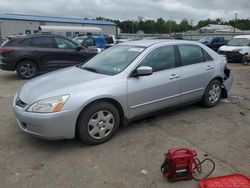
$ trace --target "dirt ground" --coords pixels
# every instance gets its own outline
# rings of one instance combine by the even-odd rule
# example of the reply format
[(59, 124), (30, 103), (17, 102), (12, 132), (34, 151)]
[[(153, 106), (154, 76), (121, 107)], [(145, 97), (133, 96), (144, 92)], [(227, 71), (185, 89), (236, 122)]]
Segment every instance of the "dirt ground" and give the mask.
[(48, 141), (37, 139), (23, 133), (18, 129), (11, 107), (12, 100), (16, 91), (24, 82), (16, 77), (16, 73), (0, 71), (0, 188), (14, 188), (45, 187), (49, 188), (62, 187), (80, 187), (121, 188), (125, 187), (172, 188), (193, 188), (198, 187), (198, 183), (194, 181), (184, 181), (171, 184), (164, 179), (160, 171), (160, 166), (163, 161), (163, 154), (168, 148), (188, 146), (197, 150), (202, 160), (204, 152), (208, 154), (216, 163), (216, 168), (212, 176), (224, 175), (234, 173), (242, 173), (250, 177), (250, 80), (250, 66), (233, 65), (234, 83), (228, 99), (224, 100), (217, 106), (209, 109), (194, 105), (177, 110), (165, 113), (132, 123), (127, 127), (122, 127), (112, 140), (101, 145), (89, 147), (76, 140)]

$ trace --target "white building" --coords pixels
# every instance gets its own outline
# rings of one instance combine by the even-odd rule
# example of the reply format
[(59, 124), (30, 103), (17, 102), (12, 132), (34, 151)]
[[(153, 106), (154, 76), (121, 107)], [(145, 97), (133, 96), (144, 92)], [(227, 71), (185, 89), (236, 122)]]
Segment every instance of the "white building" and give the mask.
[(214, 24), (210, 24), (206, 26), (199, 29), (198, 31), (201, 33), (227, 33), (238, 32), (242, 32), (242, 31), (238, 29), (233, 27), (230, 25), (220, 25)]
[[(108, 21), (102, 21), (89, 19), (71, 18), (58, 17), (42, 16), (29, 15), (17, 14), (0, 14), (0, 41), (8, 36), (18, 34), (33, 34), (37, 32), (38, 32), (39, 26), (64, 26), (93, 27), (97, 27), (101, 29), (102, 30), (102, 34), (109, 35), (113, 35), (117, 36), (117, 26), (115, 23)], [(72, 37), (80, 33), (76, 32), (66, 32), (66, 36), (68, 37)]]

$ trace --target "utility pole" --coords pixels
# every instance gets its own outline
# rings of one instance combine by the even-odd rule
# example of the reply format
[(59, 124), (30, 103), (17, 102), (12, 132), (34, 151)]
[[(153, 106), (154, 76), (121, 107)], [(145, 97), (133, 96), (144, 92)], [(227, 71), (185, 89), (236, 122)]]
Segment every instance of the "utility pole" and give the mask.
[(236, 22), (238, 13), (235, 13), (234, 28), (234, 34), (236, 31), (236, 27), (235, 29), (236, 25)]
[(170, 39), (171, 37), (171, 30), (172, 20), (172, 16), (170, 16), (170, 20), (169, 31)]

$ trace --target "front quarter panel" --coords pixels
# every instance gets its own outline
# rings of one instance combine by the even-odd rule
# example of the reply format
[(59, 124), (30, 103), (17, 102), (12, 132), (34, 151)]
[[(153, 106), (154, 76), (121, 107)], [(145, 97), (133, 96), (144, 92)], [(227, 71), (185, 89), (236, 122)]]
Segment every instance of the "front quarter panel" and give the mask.
[(127, 90), (126, 85), (126, 79), (122, 80), (119, 81), (119, 82), (111, 84), (107, 84), (106, 86), (95, 89), (89, 90), (85, 90), (82, 92), (71, 94), (70, 98), (69, 99), (65, 104), (65, 105), (62, 110), (77, 109), (78, 113), (77, 117), (84, 108), (89, 104), (97, 100), (106, 99), (112, 99), (116, 101), (122, 106), (124, 113), (125, 116), (127, 116), (127, 98), (126, 94)]

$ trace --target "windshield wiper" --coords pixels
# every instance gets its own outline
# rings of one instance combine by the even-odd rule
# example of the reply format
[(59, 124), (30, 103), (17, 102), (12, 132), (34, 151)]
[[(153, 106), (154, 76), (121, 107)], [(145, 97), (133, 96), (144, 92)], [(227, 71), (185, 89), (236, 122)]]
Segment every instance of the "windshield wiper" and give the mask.
[(89, 67), (81, 67), (81, 68), (92, 72), (99, 73), (100, 73), (97, 69)]

